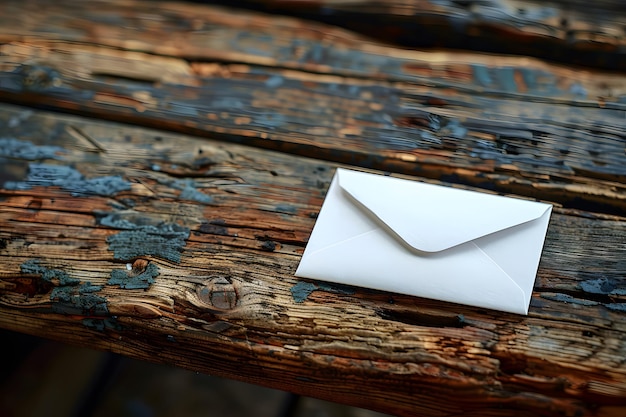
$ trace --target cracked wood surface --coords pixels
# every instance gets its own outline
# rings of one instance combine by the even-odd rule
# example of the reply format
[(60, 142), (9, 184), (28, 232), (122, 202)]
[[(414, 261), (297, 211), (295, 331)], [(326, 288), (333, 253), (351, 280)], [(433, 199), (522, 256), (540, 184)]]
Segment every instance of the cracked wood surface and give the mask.
[(37, 10), (30, 2), (3, 2), (0, 66), (0, 99), (18, 103), (207, 136), (343, 163), (431, 178), (553, 201), (566, 207), (619, 214), (626, 209), (623, 114), (626, 80), (617, 74), (573, 70), (531, 59), (463, 53), (406, 51), (374, 44), (338, 29), (291, 19), (178, 3), (152, 3), (150, 19), (136, 12), (144, 2), (107, 2), (94, 7), (81, 4), (70, 7), (61, 2)]
[[(126, 1), (46, 4), (8, 1), (0, 4), (0, 100), (29, 106), (0, 105), (0, 325), (6, 328), (378, 410), (399, 415), (622, 415), (626, 406), (625, 276), (624, 78), (615, 74), (576, 70), (531, 59), (465, 53), (405, 51), (377, 44), (341, 30), (296, 19), (180, 3)], [(337, 164), (388, 171), (400, 176), (540, 199), (557, 204), (550, 226), (528, 318), (383, 292), (298, 280), (293, 275)], [(46, 112), (41, 108), (97, 117), (100, 121)], [(145, 127), (132, 127), (103, 120), (124, 121)]]
[[(528, 317), (377, 291), (301, 281), (293, 276), (336, 164), (198, 138), (2, 105), (0, 137), (16, 139), (3, 143), (3, 186), (0, 204), (0, 325), (9, 329), (106, 350), (146, 360), (165, 363), (400, 415), (583, 415), (620, 415), (626, 393), (624, 294), (626, 223), (623, 218), (559, 209), (553, 215)], [(80, 131), (106, 151), (101, 151), (70, 132)], [(37, 175), (45, 165), (46, 175)]]
[(304, 2), (299, 0), (233, 0), (217, 2), (227, 5), (239, 4), (274, 13), (281, 13), (324, 22), (353, 30), (379, 40), (408, 47), (428, 47), (478, 50), (488, 52), (533, 56), (566, 63), (615, 70), (626, 70), (626, 56), (623, 49), (626, 44), (625, 16), (626, 12), (623, 2), (616, 0), (586, 2), (582, 1), (560, 0), (548, 2), (528, 0), (450, 0), (313, 0)]

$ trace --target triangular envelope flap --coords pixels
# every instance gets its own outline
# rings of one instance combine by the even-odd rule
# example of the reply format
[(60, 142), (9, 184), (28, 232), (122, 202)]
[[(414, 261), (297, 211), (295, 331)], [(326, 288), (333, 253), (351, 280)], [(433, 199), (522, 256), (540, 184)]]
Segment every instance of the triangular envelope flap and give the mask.
[(355, 199), (360, 205), (384, 223), (409, 245), (418, 250), (428, 252), (435, 252), (447, 249), (486, 235), (493, 233), (539, 218), (550, 206), (545, 204), (457, 189), (344, 169), (337, 169), (338, 182), (341, 188)]

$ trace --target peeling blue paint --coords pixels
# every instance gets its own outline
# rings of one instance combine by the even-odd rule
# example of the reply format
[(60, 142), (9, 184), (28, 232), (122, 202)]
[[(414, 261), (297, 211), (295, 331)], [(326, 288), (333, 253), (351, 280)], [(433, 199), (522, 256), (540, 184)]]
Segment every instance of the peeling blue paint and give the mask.
[(80, 286), (66, 286), (54, 288), (49, 297), (53, 302), (52, 307), (53, 311), (57, 313), (72, 315), (92, 315), (101, 316), (108, 315), (107, 301), (106, 298), (94, 294), (103, 288), (100, 286), (93, 285), (90, 283), (86, 283)]
[(25, 110), (23, 111), (22, 111), (18, 114), (11, 117), (7, 123), (9, 128), (15, 128), (21, 125), (21, 123), (31, 117), (34, 113), (34, 111), (30, 110)]
[(449, 136), (456, 139), (461, 139), (465, 137), (468, 132), (468, 129), (461, 125), (459, 121), (455, 119), (451, 119), (445, 126), (441, 134), (445, 133)]
[(296, 207), (290, 204), (285, 203), (281, 203), (276, 205), (276, 210), (279, 212), (285, 213), (292, 214), (296, 213), (297, 209)]
[(603, 277), (598, 279), (587, 280), (580, 283), (579, 286), (582, 290), (588, 293), (594, 294), (613, 295), (615, 296), (620, 295), (626, 295), (626, 287), (620, 286), (620, 282)]
[(303, 303), (308, 297), (312, 292), (318, 289), (317, 285), (309, 282), (299, 281), (290, 289), (293, 298), (296, 303)]
[(475, 64), (471, 64), (474, 79), (478, 84), (484, 87), (491, 85), (493, 81), (489, 73), (489, 69), (483, 65)]
[(131, 189), (131, 184), (119, 176), (106, 176), (87, 179), (79, 172), (75, 169), (67, 166), (45, 164), (31, 163), (26, 181), (20, 182), (7, 182), (3, 185), (6, 189), (21, 190), (26, 190), (38, 186), (48, 187), (51, 186), (58, 186), (70, 192), (72, 196), (87, 196), (91, 195), (112, 196), (122, 191), (127, 191)]
[(200, 191), (192, 187), (187, 187), (183, 189), (179, 196), (180, 199), (186, 200), (190, 200), (206, 204), (209, 204), (213, 202), (213, 197), (203, 193)]
[(58, 269), (51, 269), (41, 266), (36, 258), (25, 262), (20, 267), (21, 272), (25, 274), (36, 274), (41, 276), (43, 280), (53, 283), (54, 279), (58, 280), (58, 286), (53, 289), (50, 294), (50, 298), (53, 312), (61, 314), (78, 315), (93, 315), (100, 316), (108, 314), (107, 302), (106, 298), (94, 294), (102, 290), (102, 286), (86, 282), (79, 286), (81, 280), (70, 277), (67, 273)]
[(601, 304), (595, 301), (582, 299), (573, 297), (566, 294), (556, 293), (554, 294), (541, 294), (541, 297), (549, 300), (562, 302), (576, 304), (586, 306), (593, 306)]
[(38, 259), (32, 259), (27, 261), (26, 261), (20, 265), (20, 271), (24, 274), (32, 274), (41, 275), (42, 279), (48, 282), (52, 282), (55, 277), (58, 281), (60, 286), (70, 286), (79, 284), (81, 280), (70, 277), (65, 271), (57, 269), (51, 269), (41, 266)]
[(119, 270), (112, 270), (111, 277), (107, 283), (109, 285), (118, 285), (124, 289), (147, 289), (155, 282), (154, 278), (160, 274), (158, 267), (150, 262), (143, 272), (134, 275), (133, 271)]
[(225, 110), (242, 109), (247, 107), (242, 100), (227, 97), (223, 97), (217, 99), (210, 102), (210, 106), (218, 110)]
[(86, 327), (90, 329), (102, 332), (109, 330), (120, 331), (124, 329), (117, 321), (113, 316), (108, 318), (86, 318), (82, 320), (82, 324)]
[(605, 307), (610, 310), (620, 312), (625, 312), (626, 314), (626, 303), (608, 303), (610, 304), (606, 304)]
[(164, 222), (154, 225), (137, 224), (130, 220), (123, 218), (118, 214), (110, 214), (98, 220), (100, 224), (107, 226), (124, 230), (107, 238), (110, 250), (114, 252), (114, 259), (129, 260), (142, 256), (153, 255), (179, 264), (182, 251), (189, 236), (189, 229), (178, 225)]
[(196, 184), (193, 180), (190, 179), (178, 180), (171, 183), (169, 185), (182, 191), (179, 195), (179, 198), (185, 200), (190, 200), (195, 201), (206, 204), (209, 204), (213, 202), (213, 197), (204, 193), (200, 191), (196, 188)]
[(569, 90), (571, 94), (582, 98), (586, 98), (588, 96), (588, 92), (587, 91), (582, 85), (578, 83), (575, 83), (571, 85)]
[(514, 68), (507, 67), (503, 68), (499, 68), (496, 72), (496, 76), (498, 80), (500, 86), (503, 91), (508, 92), (517, 92), (518, 88), (515, 79)]
[(293, 298), (296, 303), (301, 303), (305, 301), (312, 292), (319, 290), (338, 294), (351, 295), (355, 293), (354, 289), (350, 287), (342, 285), (323, 282), (311, 282), (299, 281), (290, 289)]
[(287, 120), (285, 116), (279, 113), (275, 112), (264, 112), (255, 116), (250, 124), (254, 126), (258, 126), (266, 128), (274, 129), (282, 126), (286, 124)]
[(274, 88), (278, 87), (284, 83), (284, 78), (280, 76), (276, 75), (275, 75), (273, 76), (272, 76), (266, 80), (265, 85), (270, 88)]
[(54, 68), (44, 65), (39, 65), (21, 64), (13, 73), (21, 77), (21, 87), (23, 90), (34, 91), (40, 91), (56, 89), (62, 84), (62, 78), (59, 72)]
[(8, 138), (4, 137), (0, 139), (0, 156), (26, 160), (33, 160), (52, 159), (61, 160), (65, 151), (62, 147), (42, 145), (43, 146), (36, 145), (29, 141), (24, 141), (13, 138)]
[(198, 110), (194, 106), (194, 104), (176, 101), (169, 101), (167, 105), (169, 111), (173, 113), (178, 114), (189, 117), (198, 117)]

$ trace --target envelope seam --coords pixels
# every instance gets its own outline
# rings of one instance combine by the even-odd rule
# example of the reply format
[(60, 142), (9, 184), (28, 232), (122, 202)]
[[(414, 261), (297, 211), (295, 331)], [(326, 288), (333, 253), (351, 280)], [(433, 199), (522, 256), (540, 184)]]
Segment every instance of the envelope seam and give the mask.
[(471, 242), (478, 250), (494, 264), (497, 268), (503, 272), (522, 293), (524, 297), (524, 304), (525, 306), (529, 303), (530, 299), (526, 300), (526, 294), (524, 291), (516, 281), (490, 256), (481, 248), (474, 242)]
[(358, 238), (360, 237), (377, 231), (380, 228), (375, 228), (373, 229), (359, 234), (337, 242), (331, 244), (323, 247), (314, 251), (309, 254), (306, 253), (306, 252), (302, 255), (309, 255), (311, 256), (316, 254), (320, 252), (342, 244)]

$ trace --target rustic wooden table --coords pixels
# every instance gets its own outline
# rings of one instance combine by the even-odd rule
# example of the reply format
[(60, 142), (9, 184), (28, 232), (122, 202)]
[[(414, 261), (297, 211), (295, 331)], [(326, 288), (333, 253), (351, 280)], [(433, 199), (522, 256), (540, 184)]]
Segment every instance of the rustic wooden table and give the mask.
[[(0, 327), (30, 334), (404, 416), (623, 416), (626, 412), (626, 148), (625, 10), (619, 1), (575, 2), (466, 1), (314, 2), (278, 1), (237, 2), (256, 11), (180, 2), (121, 0), (84, 2), (11, 0), (0, 3)], [(383, 292), (298, 279), (293, 275), (337, 166), (348, 166), (436, 183), (545, 201), (555, 205), (528, 317)]]

